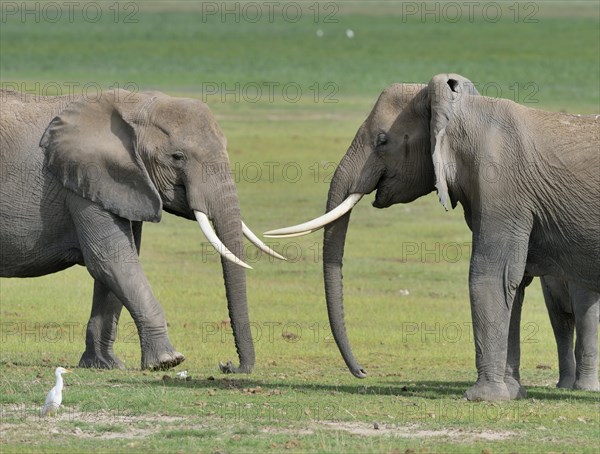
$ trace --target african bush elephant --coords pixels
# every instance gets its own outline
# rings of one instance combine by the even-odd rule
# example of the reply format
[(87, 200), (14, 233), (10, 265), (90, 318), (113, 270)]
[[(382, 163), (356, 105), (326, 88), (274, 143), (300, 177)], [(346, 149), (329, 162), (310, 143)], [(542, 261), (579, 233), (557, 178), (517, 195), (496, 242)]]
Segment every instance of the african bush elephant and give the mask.
[(407, 203), (436, 190), (443, 207), (462, 205), (466, 222), (472, 232), (472, 253), (469, 277), (469, 286), (478, 380), (464, 395), (471, 400), (502, 400), (525, 396), (519, 375), (519, 328), (522, 302), (527, 276), (551, 275), (592, 292), (600, 291), (600, 206), (598, 117), (585, 117), (530, 109), (508, 100), (480, 96), (470, 81), (458, 75), (447, 74), (435, 76), (427, 86), (395, 84), (384, 90), (338, 166), (330, 184), (326, 214), (315, 220), (293, 227), (267, 232), (265, 236), (280, 237), (309, 233), (325, 226), (323, 252), (324, 279), (329, 318), (334, 337), (348, 367), (355, 376), (364, 377), (365, 373), (354, 357), (347, 338), (343, 315), (342, 264), (344, 245), (351, 210), (364, 194), (377, 190), (373, 205), (381, 209), (397, 203)]
[(34, 96), (4, 89), (2, 95), (1, 126), (0, 275), (4, 277), (34, 277), (59, 271), (76, 264), (85, 265), (94, 279), (92, 310), (86, 333), (86, 349), (80, 360), (80, 367), (123, 368), (123, 364), (113, 351), (117, 325), (123, 304), (134, 318), (140, 338), (142, 368), (157, 369), (175, 366), (184, 360), (184, 356), (175, 350), (168, 339), (165, 313), (154, 295), (138, 260), (143, 221), (159, 222), (163, 210), (188, 219), (196, 218), (208, 239), (221, 254), (227, 301), (240, 365), (235, 367), (229, 363), (221, 368), (231, 372), (249, 372), (254, 365), (255, 355), (249, 327), (246, 293), (242, 232), (256, 239), (259, 247), (266, 248), (242, 223), (236, 189), (230, 174), (225, 138), (208, 107), (198, 100), (171, 97), (158, 92), (136, 93), (120, 90), (106, 92), (98, 99)]

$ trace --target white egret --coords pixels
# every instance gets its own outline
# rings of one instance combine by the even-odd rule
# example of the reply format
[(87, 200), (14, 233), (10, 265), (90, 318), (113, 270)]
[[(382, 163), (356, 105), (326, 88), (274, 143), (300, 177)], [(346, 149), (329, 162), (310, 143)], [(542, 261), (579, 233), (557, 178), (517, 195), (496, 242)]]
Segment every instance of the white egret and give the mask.
[(45, 403), (41, 409), (41, 416), (44, 417), (48, 415), (52, 415), (56, 413), (61, 404), (62, 400), (62, 394), (63, 384), (62, 373), (70, 373), (73, 371), (61, 367), (57, 367), (55, 371), (56, 382), (55, 386), (51, 389), (46, 398)]

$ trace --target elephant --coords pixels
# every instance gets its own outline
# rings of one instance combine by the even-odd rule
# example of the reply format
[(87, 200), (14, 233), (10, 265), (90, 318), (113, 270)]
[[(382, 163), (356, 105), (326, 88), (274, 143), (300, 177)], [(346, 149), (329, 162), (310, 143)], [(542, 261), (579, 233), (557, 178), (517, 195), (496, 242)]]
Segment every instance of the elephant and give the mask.
[(324, 226), (323, 268), (328, 314), (332, 331), (340, 352), (353, 375), (362, 379), (367, 375), (354, 356), (347, 336), (343, 313), (342, 265), (345, 239), (352, 207), (366, 194), (376, 191), (373, 207), (385, 208), (397, 203), (407, 203), (435, 191), (445, 211), (462, 204), (466, 223), (472, 233), (472, 251), (469, 274), (469, 293), (473, 327), (477, 381), (465, 393), (466, 399), (491, 401), (522, 398), (526, 394), (519, 377), (520, 347), (519, 327), (524, 290), (531, 277), (549, 275), (593, 294), (600, 291), (600, 206), (599, 116), (580, 116), (532, 109), (509, 100), (481, 96), (471, 81), (457, 74), (439, 74), (427, 84), (394, 84), (383, 91), (337, 167), (330, 184), (325, 215), (302, 224), (264, 233), (269, 237), (296, 236), (313, 232)]
[(220, 366), (224, 372), (250, 372), (255, 362), (255, 351), (249, 332), (245, 268), (250, 268), (243, 260), (243, 234), (263, 250), (281, 258), (260, 241), (242, 221), (236, 189), (230, 170), (226, 140), (208, 106), (199, 100), (171, 97), (160, 92), (133, 92), (120, 89), (103, 92), (96, 98), (78, 96), (44, 97), (5, 90), (1, 91), (0, 158), (1, 187), (0, 212), (0, 276), (25, 278), (51, 274), (75, 265), (84, 265), (94, 280), (91, 316), (86, 329), (86, 345), (79, 367), (123, 368), (124, 364), (113, 351), (117, 325), (123, 305), (130, 312), (139, 333), (142, 369), (164, 369), (177, 366), (185, 357), (174, 349), (168, 337), (164, 311), (154, 295), (138, 259), (143, 221), (159, 222), (163, 211), (188, 219), (196, 219), (208, 240), (220, 252), (229, 314), (240, 366), (229, 363)]

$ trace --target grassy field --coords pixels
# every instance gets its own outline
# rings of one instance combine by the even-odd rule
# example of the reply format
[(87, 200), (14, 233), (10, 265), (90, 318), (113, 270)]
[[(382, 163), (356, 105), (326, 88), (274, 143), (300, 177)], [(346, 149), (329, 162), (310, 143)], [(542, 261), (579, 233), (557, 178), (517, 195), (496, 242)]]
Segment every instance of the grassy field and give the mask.
[[(141, 259), (154, 291), (166, 311), (171, 341), (188, 359), (173, 372), (141, 372), (138, 340), (131, 318), (124, 311), (115, 350), (130, 369), (123, 371), (78, 370), (65, 377), (64, 408), (58, 419), (40, 420), (36, 413), (52, 383), (55, 366), (75, 367), (84, 348), (84, 332), (91, 305), (92, 280), (82, 267), (38, 279), (0, 279), (0, 390), (2, 452), (190, 452), (598, 452), (600, 416), (598, 394), (555, 390), (558, 373), (555, 344), (537, 280), (528, 291), (522, 319), (522, 377), (530, 395), (525, 400), (496, 404), (466, 402), (460, 397), (476, 378), (467, 284), (470, 236), (460, 209), (446, 214), (432, 194), (409, 205), (374, 211), (367, 200), (355, 208), (346, 244), (345, 265), (346, 320), (354, 352), (370, 376), (362, 382), (350, 376), (329, 333), (321, 270), (321, 235), (268, 243), (291, 258), (290, 263), (273, 262), (249, 249), (248, 295), (257, 353), (255, 372), (248, 376), (220, 376), (217, 362), (236, 358), (228, 321), (219, 260), (205, 245), (196, 225), (169, 215), (145, 228)], [(582, 113), (600, 113), (600, 34), (597, 2), (500, 2), (501, 16), (485, 2), (474, 8), (471, 21), (468, 2), (455, 2), (459, 11), (437, 2), (428, 16), (421, 2), (282, 2), (270, 18), (268, 3), (109, 2), (73, 12), (72, 21), (65, 5), (59, 20), (47, 3), (31, 3), (34, 12), (24, 16), (7, 7), (21, 3), (3, 2), (0, 32), (0, 75), (2, 86), (45, 94), (110, 88), (151, 89), (204, 99), (214, 111), (227, 138), (245, 222), (258, 232), (303, 221), (323, 212), (330, 176), (380, 91), (392, 82), (425, 82), (439, 72), (457, 72), (473, 80), (484, 94), (506, 97), (537, 108)], [(174, 372), (185, 369), (192, 379), (177, 379)]]

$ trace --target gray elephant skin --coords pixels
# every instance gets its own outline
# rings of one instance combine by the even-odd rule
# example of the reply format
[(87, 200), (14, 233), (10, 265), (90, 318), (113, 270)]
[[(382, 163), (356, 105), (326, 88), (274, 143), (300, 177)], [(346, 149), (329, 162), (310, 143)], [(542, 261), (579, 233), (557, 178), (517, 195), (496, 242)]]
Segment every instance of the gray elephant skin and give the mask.
[[(343, 313), (342, 263), (345, 239), (352, 207), (363, 195), (376, 191), (373, 207), (384, 208), (399, 203), (407, 203), (436, 190), (440, 201), (446, 210), (462, 205), (466, 222), (472, 233), (472, 252), (469, 275), (469, 289), (474, 335), (477, 382), (464, 393), (469, 400), (506, 400), (526, 396), (519, 377), (521, 308), (525, 287), (533, 276), (549, 276), (576, 289), (575, 305), (582, 304), (575, 315), (582, 323), (577, 369), (583, 374), (572, 383), (574, 387), (593, 388), (597, 385), (597, 315), (600, 286), (600, 123), (597, 116), (582, 116), (531, 109), (508, 100), (481, 96), (469, 80), (453, 73), (434, 76), (428, 85), (395, 84), (383, 91), (337, 168), (330, 185), (325, 216), (296, 226), (267, 232), (265, 236), (282, 237), (310, 233), (325, 225), (323, 252), (324, 281), (330, 325), (340, 351), (351, 372), (361, 379), (366, 374), (353, 355), (346, 331)], [(557, 299), (559, 305), (571, 300), (563, 295)], [(549, 306), (550, 313), (560, 319), (558, 310)], [(567, 374), (575, 375), (571, 367), (565, 371), (565, 384)]]
[[(543, 276), (541, 280), (544, 297), (549, 314), (557, 345), (560, 377), (557, 387), (561, 388), (600, 391), (600, 386), (598, 375), (598, 324), (600, 320), (600, 294), (580, 287), (575, 284), (549, 276)], [(574, 331), (578, 336), (574, 347)]]
[[(86, 348), (80, 360), (80, 367), (121, 368), (125, 367), (113, 350), (119, 316), (124, 305), (136, 323), (141, 345), (141, 368), (164, 369), (180, 364), (185, 357), (175, 350), (169, 340), (165, 315), (153, 292), (138, 260), (143, 221), (159, 222), (163, 210), (185, 218), (211, 220), (225, 252), (243, 257), (242, 223), (236, 189), (230, 173), (225, 138), (208, 107), (198, 100), (171, 97), (158, 92), (137, 93), (120, 90), (105, 92), (97, 99), (33, 96), (5, 90), (2, 95), (1, 126), (0, 275), (6, 277), (34, 277), (56, 272), (77, 264), (86, 266), (94, 281), (92, 308), (86, 334)], [(240, 264), (222, 257), (222, 263), (227, 302), (240, 364), (236, 368), (230, 363), (223, 367), (228, 372), (250, 372), (256, 358), (249, 332), (245, 270)]]

